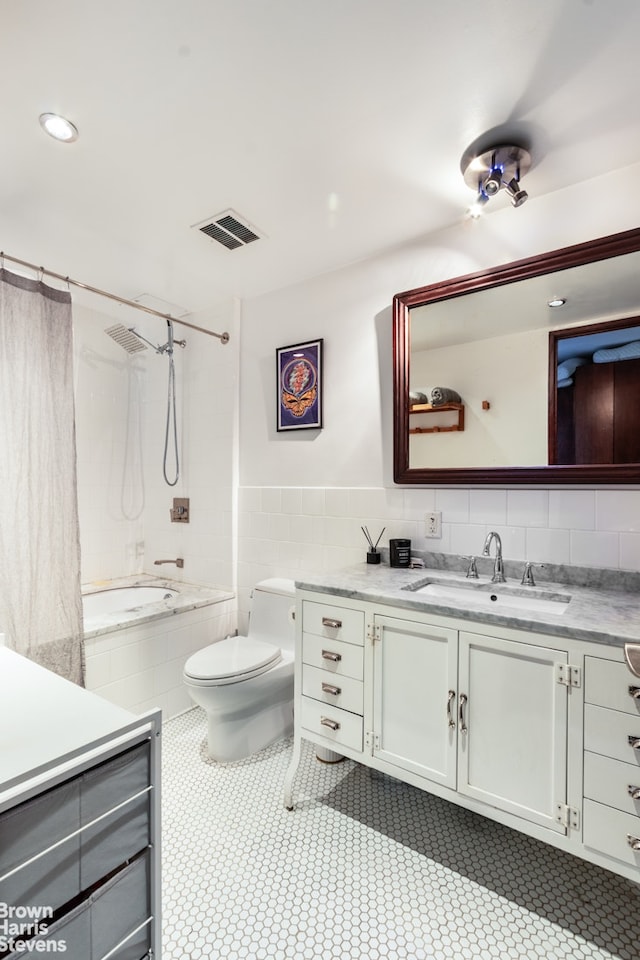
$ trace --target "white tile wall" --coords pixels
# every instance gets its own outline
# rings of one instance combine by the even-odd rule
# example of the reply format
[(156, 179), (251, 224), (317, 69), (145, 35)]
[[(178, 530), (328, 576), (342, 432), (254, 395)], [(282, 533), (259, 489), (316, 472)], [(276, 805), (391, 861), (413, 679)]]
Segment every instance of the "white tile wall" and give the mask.
[[(364, 561), (366, 543), (360, 527), (366, 525), (374, 537), (386, 526), (382, 544), (387, 545), (390, 537), (408, 536), (416, 549), (463, 555), (480, 553), (487, 531), (497, 529), (502, 539), (505, 559), (640, 570), (640, 492), (636, 490), (569, 490), (523, 489), (495, 490), (464, 489), (310, 488), (240, 487), (239, 496), (238, 584), (241, 628), (245, 629), (249, 590), (257, 580), (276, 575), (295, 577), (302, 572), (320, 572)], [(424, 514), (434, 509), (442, 511), (442, 539), (424, 538)], [(299, 506), (299, 513), (292, 512), (293, 506)]]
[(226, 600), (218, 603), (134, 627), (91, 638), (86, 641), (86, 687), (115, 704), (137, 713), (153, 708), (161, 707), (164, 720), (193, 706), (182, 680), (184, 663), (191, 654), (231, 633), (235, 627), (235, 601)]

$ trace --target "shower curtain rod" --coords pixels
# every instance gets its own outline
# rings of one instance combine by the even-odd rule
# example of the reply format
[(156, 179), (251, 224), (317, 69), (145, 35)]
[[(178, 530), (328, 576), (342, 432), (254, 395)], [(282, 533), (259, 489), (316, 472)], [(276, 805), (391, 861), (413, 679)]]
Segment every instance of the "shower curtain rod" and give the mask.
[(52, 271), (40, 266), (8, 255), (0, 250), (0, 265), (7, 260), (36, 271), (42, 276), (46, 275), (80, 288), (127, 306), (143, 311), (147, 313), (217, 338), (224, 344), (229, 342), (230, 337), (228, 332), (218, 333), (174, 317), (172, 315), (160, 312), (136, 302), (126, 299)]

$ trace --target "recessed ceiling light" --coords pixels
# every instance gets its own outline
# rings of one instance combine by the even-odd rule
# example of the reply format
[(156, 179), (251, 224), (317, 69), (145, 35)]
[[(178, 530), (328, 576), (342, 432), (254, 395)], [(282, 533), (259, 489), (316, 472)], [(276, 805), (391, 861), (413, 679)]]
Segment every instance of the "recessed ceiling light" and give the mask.
[(78, 130), (73, 123), (61, 116), (53, 113), (42, 113), (39, 118), (40, 123), (45, 132), (55, 139), (64, 142), (72, 142), (78, 139), (79, 134)]
[(554, 297), (548, 301), (548, 307), (555, 308), (563, 306), (566, 302), (565, 298)]

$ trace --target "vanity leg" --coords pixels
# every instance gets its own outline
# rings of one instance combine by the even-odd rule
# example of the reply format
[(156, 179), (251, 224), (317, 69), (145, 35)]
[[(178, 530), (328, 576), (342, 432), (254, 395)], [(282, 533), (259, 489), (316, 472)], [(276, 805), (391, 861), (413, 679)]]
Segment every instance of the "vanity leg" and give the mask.
[(287, 810), (291, 811), (294, 809), (293, 796), (293, 784), (299, 764), (301, 755), (301, 737), (297, 733), (294, 737), (293, 751), (292, 758), (285, 777), (284, 788), (284, 804)]

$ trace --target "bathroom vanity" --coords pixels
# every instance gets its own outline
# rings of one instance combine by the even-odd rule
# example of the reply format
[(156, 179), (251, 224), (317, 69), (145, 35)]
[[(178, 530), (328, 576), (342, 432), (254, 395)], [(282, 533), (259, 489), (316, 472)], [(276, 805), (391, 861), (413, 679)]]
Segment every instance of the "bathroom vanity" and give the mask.
[(56, 952), (84, 960), (143, 960), (160, 954), (160, 855), (159, 837), (160, 711), (138, 717), (69, 682), (0, 645), (0, 695), (3, 707), (0, 725), (0, 957)]
[(640, 882), (640, 678), (627, 663), (625, 652), (640, 653), (640, 594), (551, 583), (525, 588), (516, 579), (504, 584), (465, 581), (464, 575), (441, 570), (405, 570), (362, 566), (333, 575), (310, 577), (297, 583), (294, 754), (285, 783), (285, 806), (293, 810), (293, 788), (303, 738)]

